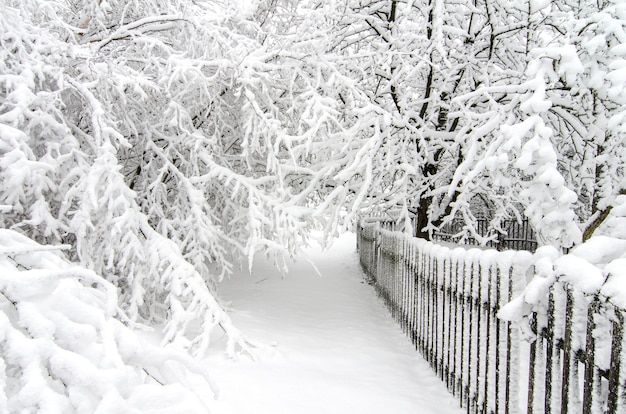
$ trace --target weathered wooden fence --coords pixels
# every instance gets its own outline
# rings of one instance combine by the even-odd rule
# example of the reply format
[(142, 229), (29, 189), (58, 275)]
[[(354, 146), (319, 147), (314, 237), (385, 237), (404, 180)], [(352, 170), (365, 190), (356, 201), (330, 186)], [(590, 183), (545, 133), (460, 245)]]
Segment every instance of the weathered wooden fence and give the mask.
[[(624, 311), (613, 306), (598, 295), (590, 296), (571, 286), (558, 282), (552, 285), (547, 298), (538, 298), (534, 311), (529, 311), (526, 324), (514, 325), (497, 317), (498, 310), (525, 288), (527, 272), (532, 273), (532, 255), (528, 252), (449, 248), (382, 228), (381, 223), (365, 221), (358, 226), (358, 244), (362, 266), (389, 310), (433, 369), (468, 413), (626, 413), (626, 359), (623, 344)], [(519, 326), (528, 328), (524, 334), (533, 340), (530, 345), (522, 339)]]
[[(498, 234), (496, 238), (487, 242), (486, 246), (492, 248), (499, 250), (525, 250), (533, 252), (537, 247), (537, 243), (535, 234), (528, 220), (524, 219), (519, 222), (515, 220), (506, 220), (502, 222), (502, 230), (505, 232)], [(432, 236), (434, 241), (458, 243), (464, 245), (477, 246), (481, 243), (470, 235), (464, 232), (465, 222), (461, 219), (454, 219), (454, 220), (442, 226), (439, 230), (434, 232)], [(490, 236), (489, 222), (485, 218), (476, 220), (474, 231), (483, 238)], [(397, 222), (393, 220), (380, 220), (382, 227), (388, 230), (397, 230)], [(416, 220), (412, 219), (411, 224), (413, 228), (413, 235), (417, 234), (417, 224)]]
[[(502, 227), (505, 233), (499, 234), (497, 239), (487, 243), (487, 246), (499, 250), (504, 250), (508, 249), (534, 251), (537, 247), (537, 243), (535, 234), (528, 220), (525, 219), (519, 222), (512, 220), (506, 220), (502, 223)], [(462, 233), (462, 230), (465, 225), (464, 221), (460, 219), (456, 219), (445, 225), (438, 231), (433, 234), (433, 239), (439, 241), (453, 242), (455, 243), (460, 242), (467, 245), (478, 245), (479, 243), (474, 237), (467, 237), (461, 240), (458, 234)], [(479, 219), (476, 223), (475, 231), (482, 237), (488, 236), (489, 228), (489, 224), (487, 220)]]

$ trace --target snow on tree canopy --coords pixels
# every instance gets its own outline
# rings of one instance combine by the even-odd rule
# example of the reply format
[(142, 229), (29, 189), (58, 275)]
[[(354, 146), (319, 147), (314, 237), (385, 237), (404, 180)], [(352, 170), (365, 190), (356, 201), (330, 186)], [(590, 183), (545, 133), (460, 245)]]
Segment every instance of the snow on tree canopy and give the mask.
[(197, 355), (206, 352), (212, 330), (217, 327), (227, 332), (230, 356), (250, 347), (213, 296), (218, 280), (229, 274), (237, 255), (267, 249), (282, 254), (298, 235), (289, 223), (299, 223), (303, 231), (308, 225), (298, 210), (282, 208), (272, 194), (274, 180), (246, 176), (244, 166), (234, 158), (241, 144), (229, 134), (238, 136), (237, 116), (230, 112), (235, 99), (236, 63), (256, 45), (254, 39), (238, 34), (236, 21), (227, 29), (205, 9), (156, 1), (136, 3), (116, 2), (75, 2), (67, 7), (59, 3), (32, 0), (0, 4), (0, 29), (3, 34), (0, 69), (1, 98), (0, 105), (0, 203), (13, 207), (0, 217), (3, 227), (18, 229), (39, 242), (70, 245), (67, 256), (104, 277), (117, 287), (119, 304), (133, 321), (166, 326), (166, 340), (187, 344)]

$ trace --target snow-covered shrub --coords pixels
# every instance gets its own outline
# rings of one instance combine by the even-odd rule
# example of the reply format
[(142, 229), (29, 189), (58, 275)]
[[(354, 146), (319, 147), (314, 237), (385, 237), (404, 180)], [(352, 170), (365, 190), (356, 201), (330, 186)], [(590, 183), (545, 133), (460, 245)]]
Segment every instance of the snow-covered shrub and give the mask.
[(186, 353), (156, 346), (145, 341), (117, 318), (124, 317), (119, 305), (115, 287), (92, 271), (67, 261), (57, 247), (39, 244), (12, 230), (0, 229), (0, 412), (93, 413), (206, 413), (207, 409), (200, 398), (183, 386), (189, 373), (203, 377), (205, 386), (197, 388), (210, 394), (217, 392), (206, 370)]

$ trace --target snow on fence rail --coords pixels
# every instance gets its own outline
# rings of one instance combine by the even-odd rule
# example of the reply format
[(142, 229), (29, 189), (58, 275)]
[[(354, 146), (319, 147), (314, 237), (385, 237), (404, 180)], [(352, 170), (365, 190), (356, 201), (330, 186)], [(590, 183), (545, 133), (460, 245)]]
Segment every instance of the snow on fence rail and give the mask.
[[(450, 248), (386, 229), (381, 221), (364, 221), (358, 225), (358, 244), (361, 264), (393, 316), (447, 387), (469, 413), (626, 413), (626, 354), (623, 350), (624, 310), (613, 305), (596, 290), (585, 289), (585, 284), (566, 282), (567, 277), (532, 281), (536, 288), (529, 291), (526, 278), (536, 272), (536, 258), (530, 252)], [(508, 308), (498, 316), (498, 312), (508, 303)]]

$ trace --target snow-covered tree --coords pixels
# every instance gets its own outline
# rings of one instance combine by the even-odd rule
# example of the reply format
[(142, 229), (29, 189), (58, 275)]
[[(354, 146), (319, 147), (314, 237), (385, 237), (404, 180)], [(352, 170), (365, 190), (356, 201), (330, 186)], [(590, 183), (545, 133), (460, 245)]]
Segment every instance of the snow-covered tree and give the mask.
[(438, 2), (424, 4), (383, 1), (363, 3), (350, 1), (330, 3), (310, 2), (299, 10), (300, 16), (307, 16), (300, 27), (282, 38), (290, 40), (291, 48), (307, 48), (314, 42), (319, 48), (313, 52), (323, 57), (327, 74), (318, 69), (318, 84), (332, 86), (326, 94), (335, 101), (338, 112), (335, 116), (338, 134), (323, 138), (326, 150), (334, 154), (324, 158), (323, 196), (322, 211), (333, 205), (348, 206), (347, 219), (351, 219), (364, 207), (383, 209), (390, 207), (398, 209), (407, 220), (410, 211), (418, 216), (418, 227), (422, 236), (448, 214), (456, 196), (442, 197), (445, 192), (441, 185), (449, 181), (455, 165), (462, 159), (460, 144), (456, 146), (455, 139), (465, 136), (461, 114), (448, 115), (453, 95), (472, 88), (474, 73), (482, 71), (481, 63), (490, 53), (482, 44), (468, 52), (464, 42), (466, 37), (474, 38), (479, 31), (473, 25), (473, 10)]
[[(14, 208), (2, 217), (3, 226), (18, 229), (42, 243), (64, 242), (72, 245), (69, 256), (118, 286), (120, 303), (132, 320), (166, 324), (166, 340), (181, 340), (187, 336), (194, 351), (205, 352), (213, 326), (220, 326), (230, 336), (229, 353), (248, 346), (217, 302), (211, 288), (231, 268), (227, 253), (246, 242), (248, 233), (236, 234), (238, 228), (250, 229), (254, 221), (236, 222), (239, 216), (248, 214), (254, 219), (254, 208), (238, 200), (248, 187), (235, 192), (229, 185), (250, 179), (237, 173), (244, 167), (229, 159), (215, 125), (227, 128), (229, 117), (217, 118), (203, 130), (200, 126), (212, 112), (210, 99), (224, 95), (232, 82), (230, 70), (236, 65), (238, 40), (220, 23), (193, 20), (211, 14), (164, 2), (95, 2), (60, 4), (52, 2), (27, 1), (3, 4), (0, 19), (3, 35), (1, 80), (3, 95), (0, 103), (2, 203)], [(201, 328), (190, 333), (190, 321), (199, 320)]]
[[(491, 237), (495, 239), (504, 219), (529, 217), (543, 245), (569, 246), (580, 241), (584, 223), (602, 217), (607, 210), (598, 204), (603, 194), (612, 201), (620, 191), (615, 183), (623, 181), (623, 143), (617, 75), (622, 57), (617, 42), (623, 27), (618, 4), (592, 5), (558, 3), (493, 1), (466, 5), (444, 1), (410, 2), (382, 1), (368, 2), (309, 2), (299, 12), (311, 16), (305, 29), (317, 23), (310, 37), (324, 38), (325, 58), (332, 67), (332, 81), (342, 84), (333, 88), (341, 115), (338, 121), (344, 133), (326, 148), (338, 150), (334, 169), (325, 185), (328, 200), (339, 194), (347, 194), (349, 210), (355, 214), (362, 208), (392, 209), (407, 221), (412, 212), (417, 218), (418, 234), (428, 237), (429, 232), (457, 216), (465, 219), (465, 234), (481, 239), (475, 230), (478, 212), (490, 218)], [(600, 104), (610, 112), (611, 132), (602, 127), (609, 124), (596, 115)], [(605, 136), (592, 131), (610, 132), (611, 156), (603, 156)], [(590, 42), (605, 48), (592, 57), (587, 50)], [(594, 35), (599, 17), (604, 16), (602, 34)], [(301, 45), (307, 41), (300, 36), (292, 44)], [(597, 90), (605, 91), (601, 102)]]
[(585, 149), (579, 152), (584, 160), (582, 164), (586, 173), (582, 181), (590, 200), (589, 213), (585, 222), (585, 239), (591, 237), (595, 231), (608, 217), (613, 207), (619, 205), (618, 198), (626, 192), (625, 172), (626, 158), (626, 90), (624, 86), (624, 64), (626, 60), (626, 5), (618, 1), (584, 2), (572, 5), (572, 10), (565, 9), (566, 17), (576, 17), (570, 20), (572, 39), (584, 70), (572, 92), (577, 104), (575, 114), (585, 128), (581, 131), (576, 131), (584, 145), (577, 145)]
[(206, 370), (187, 354), (179, 350), (157, 347), (140, 338), (135, 332), (121, 322), (123, 315), (119, 308), (116, 287), (92, 271), (68, 262), (60, 250), (68, 246), (41, 245), (12, 230), (0, 229), (0, 412), (46, 412), (53, 413), (82, 412), (203, 413), (208, 412), (201, 398), (180, 384), (186, 382), (189, 374), (204, 377), (204, 386), (198, 385), (197, 390), (203, 393), (218, 394)]

